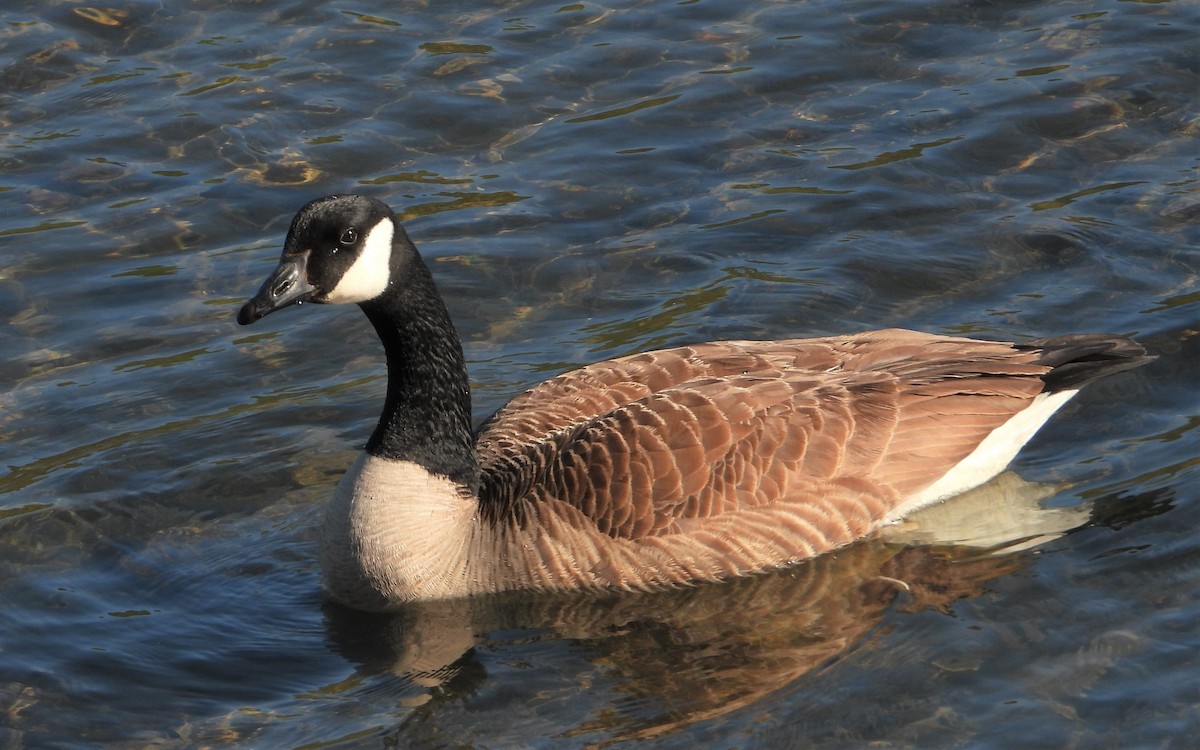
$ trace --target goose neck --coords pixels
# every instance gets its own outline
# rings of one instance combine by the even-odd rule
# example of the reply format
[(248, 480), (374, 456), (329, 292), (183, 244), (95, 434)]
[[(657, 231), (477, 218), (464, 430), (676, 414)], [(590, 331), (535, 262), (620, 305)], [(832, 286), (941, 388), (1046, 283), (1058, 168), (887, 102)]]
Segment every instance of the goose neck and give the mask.
[(366, 447), (366, 453), (377, 457), (414, 462), (435, 475), (445, 475), (476, 493), (479, 483), (479, 468), (472, 437), (469, 380), (461, 345), (444, 304), (425, 265), (418, 259), (406, 269), (404, 285), (393, 285), (378, 298), (361, 305), (383, 343), (387, 364), (388, 384), (384, 411)]

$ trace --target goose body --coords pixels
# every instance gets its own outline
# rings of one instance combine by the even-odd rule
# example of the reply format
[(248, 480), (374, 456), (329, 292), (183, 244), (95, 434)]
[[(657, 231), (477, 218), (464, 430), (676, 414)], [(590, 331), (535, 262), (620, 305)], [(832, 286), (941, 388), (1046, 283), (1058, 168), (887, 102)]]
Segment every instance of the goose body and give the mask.
[(388, 207), (372, 198), (351, 195), (323, 197), (304, 206), (292, 223), (279, 266), (237, 316), (246, 325), (280, 308), (304, 301), (359, 304), (384, 342), (389, 384), (383, 413), (366, 447), (335, 489), (322, 532), (321, 559), (325, 587), (334, 598), (353, 607), (380, 611), (412, 601), (512, 590), (629, 589), (716, 580), (794, 563), (848, 544), (913, 511), (976, 486), (1001, 472), (1044, 422), (1087, 382), (1150, 360), (1137, 342), (1104, 334), (1079, 334), (1020, 344), (941, 336), (897, 329), (815, 339), (715, 342), (655, 351), (597, 363), (557, 376), (516, 397), (473, 432), (466, 364), (452, 323), (425, 264)]

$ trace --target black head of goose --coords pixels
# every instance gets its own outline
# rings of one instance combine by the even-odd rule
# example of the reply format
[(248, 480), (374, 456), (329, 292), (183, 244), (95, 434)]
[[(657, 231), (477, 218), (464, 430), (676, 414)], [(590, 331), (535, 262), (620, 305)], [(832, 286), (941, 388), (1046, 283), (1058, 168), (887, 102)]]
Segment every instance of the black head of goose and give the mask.
[(896, 329), (817, 339), (713, 342), (650, 352), (601, 362), (559, 375), (514, 398), (473, 432), (467, 370), (458, 337), (428, 269), (389, 207), (373, 198), (342, 194), (311, 201), (294, 218), (277, 268), (237, 316), (243, 325), (298, 302), (357, 303), (384, 342), (388, 376), (386, 406), (364, 450), (337, 486), (322, 530), (321, 559), (325, 587), (335, 599), (354, 607), (381, 611), (410, 601), (512, 590), (630, 589), (717, 580), (786, 565), (844, 546), (923, 506), (975, 487), (1001, 472), (1044, 422), (1087, 382), (1152, 360), (1132, 340), (1104, 334), (1071, 335), (1020, 344), (933, 335)]

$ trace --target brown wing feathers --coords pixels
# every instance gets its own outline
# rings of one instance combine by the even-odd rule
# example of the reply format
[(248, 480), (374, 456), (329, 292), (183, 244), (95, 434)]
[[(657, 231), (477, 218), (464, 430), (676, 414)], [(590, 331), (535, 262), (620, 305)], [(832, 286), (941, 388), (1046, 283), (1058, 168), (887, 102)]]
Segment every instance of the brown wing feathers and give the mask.
[[(685, 532), (697, 533), (729, 513), (784, 503), (798, 524), (811, 525), (815, 544), (859, 536), (905, 496), (928, 486), (1046, 388), (1043, 378), (1053, 367), (1081, 356), (1103, 359), (1112, 345), (1096, 340), (1062, 342), (1043, 350), (891, 329), (848, 337), (770, 342), (722, 342), (647, 353), (590, 366), (559, 376), (514, 399), (480, 429), (477, 444), (484, 474), (481, 504), (488, 518), (524, 521), (546, 503), (568, 503), (610, 538), (637, 540)], [(1120, 351), (1113, 358), (1127, 361), (1131, 353)]]
[[(565, 502), (575, 507), (603, 533), (616, 538), (635, 539), (696, 530), (706, 520), (803, 495), (811, 496), (807, 507), (796, 512), (817, 516), (807, 523), (824, 526), (837, 514), (822, 506), (820, 482), (832, 480), (839, 472), (866, 476), (882, 458), (895, 418), (895, 385), (877, 374), (866, 374), (866, 383), (826, 383), (807, 372), (767, 371), (745, 376), (699, 379), (643, 398), (595, 418), (580, 429), (566, 431), (491, 466), (481, 502), (496, 509), (524, 504), (524, 513), (535, 512), (539, 503)], [(508, 481), (504, 475), (539, 476), (532, 484)], [(886, 489), (874, 488), (873, 493), (891, 494)]]

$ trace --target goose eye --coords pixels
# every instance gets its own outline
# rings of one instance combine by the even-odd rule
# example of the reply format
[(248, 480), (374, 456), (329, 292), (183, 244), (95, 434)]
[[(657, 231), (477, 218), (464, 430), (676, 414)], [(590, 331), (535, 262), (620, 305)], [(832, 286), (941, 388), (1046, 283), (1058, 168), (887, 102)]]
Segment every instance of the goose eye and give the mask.
[(339, 242), (344, 245), (353, 245), (357, 240), (357, 232), (355, 228), (351, 227), (344, 230), (339, 239)]

